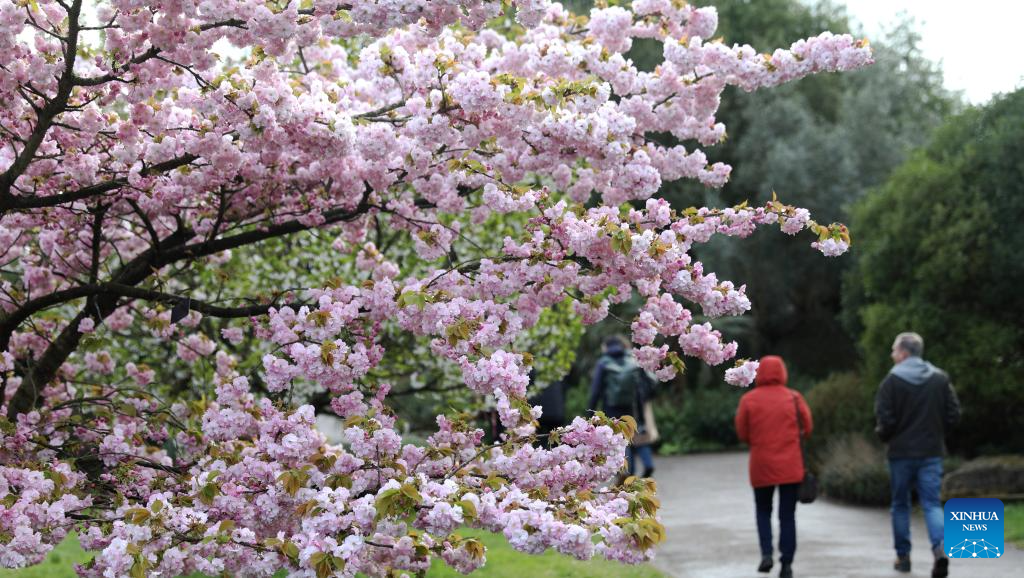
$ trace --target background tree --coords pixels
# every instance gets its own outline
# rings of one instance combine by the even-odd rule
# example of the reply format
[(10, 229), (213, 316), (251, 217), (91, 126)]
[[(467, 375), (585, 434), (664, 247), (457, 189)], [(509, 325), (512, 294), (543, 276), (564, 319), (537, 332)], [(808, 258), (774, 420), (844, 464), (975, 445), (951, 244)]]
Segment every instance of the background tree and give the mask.
[[(796, 198), (813, 213), (829, 220), (848, 221), (847, 207), (883, 181), (919, 145), (954, 107), (952, 98), (942, 87), (941, 70), (921, 54), (912, 22), (899, 22), (885, 38), (872, 39), (877, 65), (850, 75), (811, 78), (773, 93), (726, 92), (721, 108), (739, 121), (730, 124), (730, 139), (712, 152), (716, 160), (744, 159), (722, 191), (706, 191), (701, 202), (762, 202), (775, 193)], [(854, 339), (841, 325), (841, 276), (850, 264), (849, 258), (826, 262), (809, 260), (788, 238), (757, 234), (748, 250), (736, 251), (734, 246), (712, 243), (701, 255), (739, 283), (746, 283), (755, 304), (751, 313), (753, 330), (740, 335), (751, 357), (772, 353), (783, 355), (798, 373), (818, 378), (831, 372), (855, 368), (859, 362)], [(730, 41), (769, 45), (775, 34), (796, 34), (819, 26), (844, 31), (852, 28), (842, 8), (828, 2), (809, 6), (796, 2), (775, 0), (768, 2), (714, 2), (728, 26), (721, 31)]]
[(1024, 211), (1024, 91), (1017, 91), (948, 119), (925, 147), (917, 152), (876, 191), (854, 206), (854, 223), (863, 239), (856, 252), (856, 267), (845, 277), (846, 305), (865, 360), (865, 386), (872, 392), (891, 365), (887, 352), (896, 333), (909, 330), (921, 333), (926, 341), (926, 357), (949, 372), (964, 404), (963, 420), (949, 440), (952, 450), (972, 455), (996, 451), (1015, 451), (1024, 446), (1024, 417), (1015, 409), (1024, 403), (1024, 331), (1018, 319), (1024, 318), (1024, 300), (1019, 289), (1024, 281), (1024, 263), (1015, 250), (1024, 239), (1020, 225)]

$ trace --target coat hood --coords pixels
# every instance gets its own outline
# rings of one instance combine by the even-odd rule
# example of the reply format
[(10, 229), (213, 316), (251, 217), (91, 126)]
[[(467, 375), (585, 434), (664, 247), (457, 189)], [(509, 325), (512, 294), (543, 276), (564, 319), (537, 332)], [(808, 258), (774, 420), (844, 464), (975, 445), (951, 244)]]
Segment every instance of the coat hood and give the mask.
[(890, 372), (895, 376), (914, 385), (920, 385), (929, 379), (936, 373), (937, 369), (930, 363), (917, 356), (912, 356), (907, 358), (902, 362), (894, 366)]
[(785, 364), (781, 357), (773, 355), (761, 357), (756, 374), (755, 381), (756, 386), (786, 385), (788, 380), (788, 376)]

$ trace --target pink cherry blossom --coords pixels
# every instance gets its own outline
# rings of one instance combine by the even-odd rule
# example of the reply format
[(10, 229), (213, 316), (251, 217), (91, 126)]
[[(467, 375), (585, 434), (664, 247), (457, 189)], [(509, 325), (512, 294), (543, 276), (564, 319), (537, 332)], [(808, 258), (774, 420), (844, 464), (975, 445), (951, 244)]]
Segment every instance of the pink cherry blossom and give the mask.
[(754, 361), (745, 361), (732, 368), (726, 370), (725, 375), (725, 381), (732, 385), (745, 387), (753, 383), (759, 363)]
[[(32, 566), (73, 529), (95, 560), (76, 569), (81, 576), (222, 574), (256, 576), (379, 576), (423, 573), (435, 557), (467, 574), (487, 562), (484, 546), (455, 532), (462, 525), (503, 534), (516, 550), (638, 563), (655, 554), (648, 528), (660, 528), (652, 483), (613, 484), (624, 460), (629, 425), (597, 413), (552, 432), (548, 449), (536, 443), (541, 408), (527, 402), (530, 370), (542, 364), (528, 338), (544, 329), (547, 311), (559, 307), (587, 325), (608, 318), (612, 307), (638, 296), (644, 306), (629, 323), (640, 364), (664, 381), (682, 370), (681, 354), (721, 365), (738, 351), (711, 322), (752, 308), (745, 289), (707, 269), (693, 251), (717, 236), (745, 238), (764, 225), (814, 237), (812, 247), (831, 257), (849, 249), (849, 232), (840, 224), (818, 225), (806, 210), (773, 200), (759, 207), (674, 207), (657, 195), (663, 184), (685, 178), (720, 188), (733, 167), (709, 161), (704, 149), (724, 140), (727, 126), (716, 114), (726, 87), (752, 90), (871, 63), (867, 42), (826, 32), (767, 54), (714, 40), (717, 12), (667, 0), (642, 0), (577, 16), (549, 0), (514, 0), (515, 25), (496, 0), (270, 3), (253, 0), (66, 0), (0, 4), (0, 265), (12, 272), (0, 284), (0, 567)], [(439, 386), (493, 407), (507, 431), (492, 445), (466, 416), (441, 414), (424, 445), (408, 444), (390, 396), (393, 384), (405, 388), (410, 366), (436, 368)], [(663, 59), (656, 72), (639, 71), (626, 54), (637, 38), (661, 43)], [(343, 422), (338, 446), (316, 427), (316, 411), (333, 411)], [(726, 371), (728, 383), (748, 385), (757, 365), (748, 361)], [(659, 146), (654, 133), (668, 133), (687, 145)]]

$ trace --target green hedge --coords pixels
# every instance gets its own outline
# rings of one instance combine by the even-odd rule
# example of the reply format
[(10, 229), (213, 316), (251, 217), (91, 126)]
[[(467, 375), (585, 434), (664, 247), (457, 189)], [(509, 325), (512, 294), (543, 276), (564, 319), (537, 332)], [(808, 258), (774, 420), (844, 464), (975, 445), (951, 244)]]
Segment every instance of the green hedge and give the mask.
[(943, 481), (943, 499), (958, 498), (992, 497), (1002, 499), (1024, 496), (1024, 455), (1001, 455), (999, 456), (987, 456), (963, 463), (956, 472), (946, 468), (946, 475)]
[(889, 504), (891, 494), (887, 464), (883, 450), (862, 434), (851, 433), (832, 439), (827, 446), (828, 454), (822, 464), (819, 476), (821, 489), (824, 494), (830, 497), (862, 505), (880, 506)]
[(681, 397), (662, 395), (655, 400), (654, 412), (661, 440), (660, 454), (673, 454), (712, 451), (736, 448), (739, 444), (734, 425), (734, 418), (740, 397), (745, 391), (723, 385), (684, 393)]
[(805, 395), (813, 416), (814, 430), (807, 444), (810, 460), (813, 468), (820, 467), (830, 453), (830, 443), (852, 432), (871, 438), (874, 424), (873, 405), (873, 389), (864, 383), (858, 374), (851, 372), (835, 373), (817, 384)]

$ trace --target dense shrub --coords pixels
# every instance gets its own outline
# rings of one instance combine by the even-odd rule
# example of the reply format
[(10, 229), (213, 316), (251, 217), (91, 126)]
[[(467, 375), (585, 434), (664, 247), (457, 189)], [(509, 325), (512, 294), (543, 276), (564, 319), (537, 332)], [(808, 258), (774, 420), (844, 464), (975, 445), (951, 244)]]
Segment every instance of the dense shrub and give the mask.
[(863, 434), (851, 433), (830, 440), (819, 474), (820, 486), (823, 493), (830, 497), (862, 505), (888, 505), (890, 498), (890, 487), (887, 463), (882, 449)]
[(871, 437), (874, 423), (873, 408), (873, 388), (866, 384), (858, 374), (851, 372), (835, 373), (817, 384), (805, 395), (813, 414), (814, 431), (807, 444), (808, 451), (812, 466), (820, 466), (829, 453), (831, 443), (846, 434), (857, 433)]
[(660, 452), (666, 454), (711, 451), (733, 448), (739, 445), (734, 426), (734, 415), (743, 391), (722, 386), (688, 392), (680, 399), (662, 396), (654, 403), (655, 417), (662, 440)]
[(963, 498), (986, 497), (1004, 498), (1024, 496), (1024, 456), (1016, 455), (1006, 455), (1004, 456), (991, 456), (980, 458), (964, 463), (957, 471), (947, 474), (943, 481), (943, 498)]

